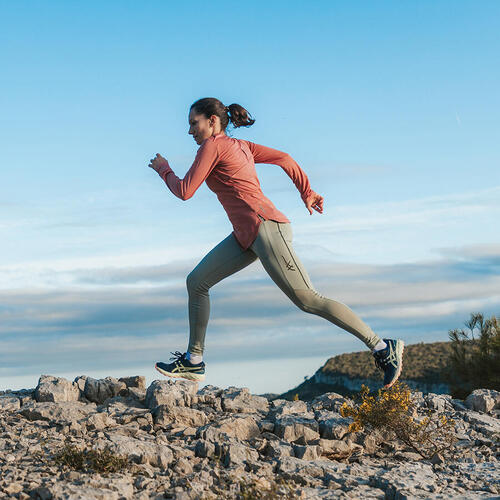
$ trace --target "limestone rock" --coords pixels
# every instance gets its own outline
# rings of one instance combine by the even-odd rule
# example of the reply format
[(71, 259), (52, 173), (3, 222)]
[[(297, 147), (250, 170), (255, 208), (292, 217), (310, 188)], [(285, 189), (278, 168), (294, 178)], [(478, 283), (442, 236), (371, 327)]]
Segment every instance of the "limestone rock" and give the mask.
[(334, 392), (329, 392), (317, 397), (313, 399), (310, 406), (314, 411), (323, 410), (339, 413), (341, 408), (344, 403), (349, 401), (348, 399), (341, 395)]
[(59, 402), (78, 401), (80, 394), (78, 386), (64, 378), (47, 375), (41, 375), (39, 379), (38, 384), (35, 390), (34, 397), (37, 402)]
[(121, 382), (125, 383), (126, 387), (129, 388), (136, 388), (145, 390), (146, 388), (146, 380), (144, 376), (133, 376), (129, 377), (122, 377), (118, 379)]
[[(153, 442), (143, 441), (138, 439), (117, 434), (111, 434), (109, 437), (109, 446), (112, 452), (118, 455), (126, 456), (132, 461), (138, 463), (147, 463), (155, 467), (166, 468), (173, 460), (173, 453), (169, 447)], [(106, 446), (102, 442), (97, 446), (102, 449)]]
[(488, 413), (495, 409), (500, 408), (500, 392), (495, 390), (487, 389), (476, 389), (466, 398), (465, 402), (465, 406), (468, 408), (476, 411)]
[(3, 411), (10, 411), (15, 410), (20, 408), (21, 404), (20, 403), (20, 399), (17, 397), (8, 395), (4, 395), (0, 396), (0, 413), (3, 409)]
[(316, 417), (319, 425), (319, 432), (321, 437), (325, 439), (342, 439), (347, 433), (348, 426), (352, 421), (352, 419), (347, 417), (346, 418), (331, 412), (325, 411), (321, 411), (316, 413)]
[(86, 404), (82, 402), (75, 401), (73, 402), (47, 402), (27, 404), (16, 411), (31, 421), (38, 420), (43, 420), (51, 423), (70, 424), (81, 419), (86, 417), (89, 413), (94, 412), (96, 407), (94, 403)]
[(294, 401), (290, 401), (280, 399), (270, 402), (270, 412), (271, 416), (275, 418), (287, 415), (300, 415), (306, 413), (308, 410), (307, 405), (304, 401), (298, 400)]
[(91, 377), (86, 377), (84, 388), (84, 395), (88, 400), (97, 404), (102, 404), (107, 400), (119, 394), (122, 389), (126, 388), (126, 384), (112, 377), (107, 377), (103, 379), (95, 379)]
[(244, 441), (256, 437), (260, 435), (260, 431), (255, 419), (251, 416), (242, 416), (236, 415), (221, 419), (215, 423), (208, 424), (199, 428), (197, 434), (201, 438), (214, 442), (221, 440), (228, 436)]
[(167, 379), (169, 380), (154, 380), (147, 389), (146, 394), (145, 403), (148, 408), (152, 409), (161, 404), (171, 406), (190, 406), (196, 398), (198, 384), (197, 382), (180, 379), (176, 380)]
[(207, 424), (207, 417), (202, 411), (195, 409), (184, 407), (178, 407), (161, 404), (156, 407), (153, 411), (153, 418), (155, 425), (161, 426), (163, 427), (173, 423), (183, 425), (190, 427), (198, 427)]
[(302, 437), (307, 442), (319, 438), (318, 427), (318, 423), (315, 419), (309, 418), (305, 418), (295, 415), (288, 415), (283, 417), (276, 419), (274, 433), (278, 436), (289, 442), (294, 441)]
[(292, 445), (285, 441), (279, 440), (274, 441), (268, 441), (266, 446), (264, 450), (264, 454), (269, 457), (279, 459), (283, 457), (290, 456), (294, 456), (294, 451)]
[(267, 413), (269, 405), (267, 398), (259, 396), (252, 396), (247, 388), (230, 387), (221, 393), (222, 402), (222, 407), (224, 411), (233, 412), (254, 413), (260, 410)]

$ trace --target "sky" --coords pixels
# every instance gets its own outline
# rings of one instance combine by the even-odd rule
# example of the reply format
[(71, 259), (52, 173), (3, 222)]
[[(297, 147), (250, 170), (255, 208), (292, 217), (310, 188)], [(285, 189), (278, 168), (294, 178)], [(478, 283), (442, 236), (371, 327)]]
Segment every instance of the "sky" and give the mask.
[[(309, 214), (289, 176), (277, 165), (255, 165), (263, 192), (291, 221), (294, 248), (319, 293), (346, 304), (383, 338), (402, 338), (407, 344), (448, 340), (448, 330), (462, 327), (472, 312), (500, 315), (500, 37), (498, 29), (499, 1), (255, 1), (251, 3), (132, 1), (85, 2), (0, 0), (0, 390), (35, 387), (41, 373), (69, 378), (144, 375), (148, 383), (164, 377), (153, 368), (156, 361), (168, 362), (172, 351), (186, 351), (189, 332), (186, 277), (206, 253), (232, 232), (232, 225), (215, 195), (203, 184), (187, 202), (175, 197), (148, 164), (157, 152), (167, 158), (177, 176), (184, 177), (199, 147), (188, 133), (188, 107), (200, 97), (213, 97), (244, 106), (256, 120), (251, 128), (228, 129), (228, 135), (289, 152), (308, 176), (312, 189), (324, 197), (324, 212)], [(277, 288), (258, 260), (210, 289), (211, 310), (204, 359), (207, 366), (206, 385), (249, 387), (253, 393), (284, 392), (311, 375), (333, 355), (366, 349), (358, 339), (322, 318), (301, 311)]]

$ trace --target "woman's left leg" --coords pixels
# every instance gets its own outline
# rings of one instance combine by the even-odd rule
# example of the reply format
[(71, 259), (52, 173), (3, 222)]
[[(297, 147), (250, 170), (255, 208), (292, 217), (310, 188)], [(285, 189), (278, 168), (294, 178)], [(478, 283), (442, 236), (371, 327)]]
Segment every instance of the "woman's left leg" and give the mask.
[(372, 349), (381, 341), (380, 337), (373, 332), (369, 326), (346, 305), (340, 302), (324, 297), (315, 291), (310, 279), (300, 260), (294, 251), (292, 244), (292, 229), (290, 223), (280, 223), (270, 220), (263, 220), (260, 226), (258, 235), (250, 248), (257, 254), (264, 268), (273, 280), (286, 295), (303, 311), (320, 316), (353, 334)]

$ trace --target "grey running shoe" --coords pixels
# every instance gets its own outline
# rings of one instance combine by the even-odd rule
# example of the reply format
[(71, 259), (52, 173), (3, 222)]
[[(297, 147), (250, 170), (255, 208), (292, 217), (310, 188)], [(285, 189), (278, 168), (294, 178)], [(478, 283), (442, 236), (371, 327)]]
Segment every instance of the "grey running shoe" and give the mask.
[(176, 378), (183, 378), (188, 380), (201, 381), (205, 380), (205, 364), (203, 361), (195, 365), (185, 358), (187, 353), (183, 353), (176, 351), (170, 353), (174, 355), (170, 360), (175, 360), (171, 363), (156, 362), (155, 369), (164, 375)]
[(382, 339), (387, 345), (385, 349), (380, 350), (373, 352), (376, 366), (384, 372), (384, 388), (387, 389), (391, 387), (397, 380), (401, 373), (403, 361), (402, 356), (403, 358), (404, 343), (402, 340)]

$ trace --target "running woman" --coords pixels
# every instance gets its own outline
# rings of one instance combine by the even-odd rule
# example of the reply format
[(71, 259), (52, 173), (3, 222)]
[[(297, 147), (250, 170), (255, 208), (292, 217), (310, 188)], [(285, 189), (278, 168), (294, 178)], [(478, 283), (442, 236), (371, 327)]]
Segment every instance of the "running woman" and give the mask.
[(190, 335), (187, 352), (172, 351), (171, 363), (157, 362), (155, 368), (165, 376), (200, 381), (205, 379), (205, 364), (203, 360), (204, 344), (210, 309), (209, 290), (220, 281), (246, 267), (258, 258), (271, 278), (296, 306), (305, 312), (320, 316), (356, 336), (372, 351), (376, 366), (384, 372), (384, 388), (390, 388), (400, 376), (404, 344), (402, 340), (381, 339), (346, 305), (320, 295), (314, 288), (308, 275), (292, 246), (292, 228), (289, 220), (261, 191), (254, 163), (274, 164), (280, 166), (295, 184), (308, 211), (323, 213), (323, 197), (312, 190), (307, 175), (288, 153), (226, 135), (227, 127), (230, 121), (235, 128), (251, 126), (255, 121), (247, 110), (238, 104), (225, 105), (217, 98), (202, 98), (191, 105), (189, 113), (189, 132), (199, 146), (194, 162), (182, 180), (177, 177), (166, 159), (157, 153), (148, 165), (158, 173), (173, 194), (184, 201), (190, 199), (203, 182), (215, 193), (226, 212), (234, 231), (212, 249), (187, 276), (187, 281)]

